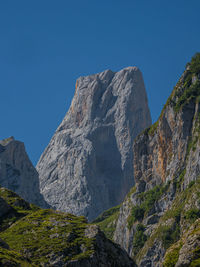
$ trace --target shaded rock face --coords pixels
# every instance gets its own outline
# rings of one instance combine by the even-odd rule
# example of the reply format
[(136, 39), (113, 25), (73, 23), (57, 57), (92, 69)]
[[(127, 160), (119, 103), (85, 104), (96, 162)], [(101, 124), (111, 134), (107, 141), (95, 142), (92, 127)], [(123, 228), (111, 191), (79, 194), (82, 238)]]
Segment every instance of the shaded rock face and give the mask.
[(12, 211), (12, 209), (3, 198), (0, 197), (0, 219), (3, 215), (4, 216), (10, 212)]
[[(200, 105), (199, 101), (200, 89), (200, 82), (199, 75), (187, 68), (174, 89), (164, 108), (158, 121), (135, 139), (133, 146), (133, 155), (134, 175), (136, 186), (135, 190), (126, 197), (121, 207), (113, 240), (118, 243), (132, 256), (137, 260), (138, 266), (150, 266), (148, 267), (162, 266), (163, 260), (167, 247), (174, 242), (190, 225), (188, 215), (193, 212), (199, 217), (199, 191), (200, 165)], [(144, 231), (141, 235), (146, 236), (148, 240), (134, 247), (138, 233), (137, 228), (138, 222), (144, 226)], [(162, 234), (163, 232), (168, 234), (169, 244), (165, 239)], [(170, 236), (171, 232), (176, 232), (176, 236)], [(177, 266), (184, 266), (177, 263)], [(174, 265), (163, 265), (166, 266), (176, 266)]]
[(99, 229), (96, 225), (89, 225), (85, 232), (85, 236), (89, 238), (93, 238), (95, 241), (95, 253), (92, 254), (89, 259), (77, 260), (69, 262), (67, 266), (76, 267), (82, 266), (89, 267), (95, 266), (110, 267), (114, 266), (127, 267), (132, 267), (137, 266), (124, 250), (122, 250), (120, 246), (114, 243), (110, 240), (106, 238), (104, 234)]
[(90, 220), (94, 218), (106, 209), (121, 202), (130, 188), (134, 184), (132, 163), (133, 159), (132, 142), (136, 135), (151, 124), (151, 119), (147, 101), (147, 97), (141, 72), (135, 67), (128, 67), (116, 73), (109, 70), (98, 74), (79, 78), (76, 83), (76, 91), (69, 110), (41, 157), (37, 165), (37, 169), (39, 173), (41, 191), (46, 201), (56, 209), (69, 212), (73, 212), (74, 214), (87, 216)]
[(39, 188), (39, 181), (38, 174), (36, 170), (29, 159), (27, 154), (23, 143), (16, 140), (12, 137), (7, 139), (0, 141), (0, 185), (11, 190), (15, 192), (28, 201), (37, 205), (44, 207), (48, 207), (48, 204), (44, 201), (43, 197), (40, 193)]
[[(9, 249), (9, 247), (0, 237), (0, 247), (7, 249)], [(0, 216), (1, 216), (1, 215), (0, 214)]]

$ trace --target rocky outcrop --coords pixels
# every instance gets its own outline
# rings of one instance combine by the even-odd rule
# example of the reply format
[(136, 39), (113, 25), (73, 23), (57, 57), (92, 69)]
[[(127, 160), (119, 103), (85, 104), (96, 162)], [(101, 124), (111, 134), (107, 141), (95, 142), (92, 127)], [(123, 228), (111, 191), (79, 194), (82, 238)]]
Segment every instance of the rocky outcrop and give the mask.
[(164, 266), (173, 266), (177, 267), (190, 266), (200, 266), (200, 219), (197, 219), (191, 226), (188, 231), (185, 232), (180, 240), (168, 249), (165, 255), (164, 260)]
[(5, 139), (0, 141), (0, 185), (9, 189), (15, 192), (28, 201), (37, 205), (44, 207), (50, 206), (44, 201), (43, 197), (40, 193), (39, 188), (39, 181), (38, 174), (36, 170), (29, 159), (27, 154), (23, 143), (19, 141), (14, 140), (15, 139), (12, 137)]
[[(111, 267), (115, 266), (126, 267), (134, 267), (135, 263), (120, 246), (107, 239), (97, 226), (88, 224), (86, 219), (82, 216), (78, 217), (68, 213), (59, 212), (48, 209), (46, 210), (41, 209), (34, 205), (31, 205), (9, 190), (0, 187), (0, 199), (3, 199), (7, 210), (7, 216), (0, 214), (0, 266), (57, 266), (62, 267), (66, 266), (77, 267), (81, 266), (90, 267), (94, 266), (105, 267)], [(10, 212), (7, 208), (9, 206), (11, 208)]]
[(138, 68), (134, 67), (128, 67), (116, 73), (108, 70), (101, 73), (85, 77), (81, 77), (77, 80), (75, 95), (72, 101), (71, 107), (41, 157), (37, 165), (37, 169), (39, 173), (41, 191), (46, 201), (57, 210), (72, 212), (78, 215), (85, 215), (90, 220), (94, 218), (106, 209), (118, 204), (122, 201), (124, 197), (134, 183), (133, 174), (133, 157), (132, 144), (134, 139), (140, 132), (151, 124), (151, 119), (148, 107), (147, 98), (142, 75)]
[(101, 266), (109, 267), (116, 266), (125, 267), (132, 266), (132, 267), (136, 266), (134, 262), (129, 258), (127, 253), (123, 250), (120, 247), (120, 246), (114, 243), (110, 240), (106, 238), (104, 234), (99, 230), (98, 226), (94, 225), (91, 225), (86, 228), (85, 232), (85, 236), (89, 238), (93, 238), (95, 241), (95, 249), (96, 251), (91, 255), (89, 259), (78, 260), (70, 262), (68, 266), (75, 266), (79, 267), (86, 266), (84, 267)]
[[(197, 54), (192, 60), (186, 69), (168, 100), (157, 122), (138, 136), (134, 142), (133, 146), (134, 160), (134, 175), (136, 186), (131, 191), (124, 201), (120, 209), (113, 238), (113, 240), (121, 245), (132, 257), (136, 259), (138, 266), (153, 267), (163, 266), (163, 260), (166, 250), (181, 237), (191, 224), (194, 219), (200, 217), (200, 187), (199, 183), (200, 173), (200, 67), (200, 54)], [(187, 265), (175, 265), (178, 266), (189, 266)], [(176, 266), (174, 265), (164, 265), (167, 266)], [(186, 253), (183, 249), (186, 245), (181, 249)]]

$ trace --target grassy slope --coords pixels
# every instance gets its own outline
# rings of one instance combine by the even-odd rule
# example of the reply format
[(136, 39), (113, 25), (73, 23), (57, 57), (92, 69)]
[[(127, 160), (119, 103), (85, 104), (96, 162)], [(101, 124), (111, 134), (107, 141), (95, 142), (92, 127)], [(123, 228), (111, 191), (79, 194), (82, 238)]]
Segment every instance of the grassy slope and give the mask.
[(48, 262), (50, 258), (61, 254), (64, 255), (63, 261), (66, 262), (71, 260), (89, 257), (93, 252), (94, 247), (93, 244), (93, 239), (85, 236), (85, 230), (88, 224), (84, 216), (79, 217), (60, 212), (56, 212), (52, 210), (43, 210), (33, 205), (30, 205), (14, 193), (9, 190), (0, 187), (0, 195), (13, 209), (6, 215), (0, 218), (1, 219), (0, 224), (1, 228), (0, 237), (9, 245), (10, 250), (0, 248), (0, 261), (13, 258), (19, 266), (19, 261), (23, 267), (23, 258), (21, 255), (31, 258), (32, 264), (37, 266), (42, 263)]
[(119, 215), (120, 205), (117, 206), (112, 208), (104, 212), (92, 222), (99, 226), (101, 230), (105, 233), (106, 237), (112, 240), (114, 232), (116, 227), (116, 223)]

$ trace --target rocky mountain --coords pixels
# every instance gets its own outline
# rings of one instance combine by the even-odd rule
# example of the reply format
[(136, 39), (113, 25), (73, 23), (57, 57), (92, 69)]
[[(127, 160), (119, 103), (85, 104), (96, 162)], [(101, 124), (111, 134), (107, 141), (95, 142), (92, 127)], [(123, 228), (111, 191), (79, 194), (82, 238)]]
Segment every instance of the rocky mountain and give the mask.
[(130, 256), (135, 259), (138, 266), (143, 267), (163, 267), (200, 266), (200, 217), (200, 53), (197, 53), (192, 59), (171, 94), (157, 122), (153, 125), (141, 133), (135, 140), (133, 146), (134, 157), (133, 158), (135, 185), (130, 191), (121, 205), (105, 212), (95, 220), (105, 232), (108, 237), (112, 239), (126, 249)]
[(143, 130), (152, 124), (147, 101), (147, 97), (141, 72), (135, 67), (129, 67), (115, 73), (109, 70), (93, 75), (79, 78), (76, 83), (76, 91), (69, 110), (51, 140), (41, 157), (37, 165), (37, 170), (39, 174), (41, 192), (48, 203), (56, 209), (61, 211), (72, 212), (77, 215), (85, 215), (89, 220), (93, 219), (103, 211), (111, 207), (120, 203), (134, 183), (133, 174), (133, 153), (132, 146), (134, 138)]
[(39, 205), (43, 207), (49, 207), (49, 205), (44, 201), (43, 197), (40, 193), (39, 186), (39, 181), (38, 174), (36, 170), (29, 159), (27, 154), (23, 143), (19, 141), (13, 140), (15, 138), (11, 137), (0, 141), (0, 185), (5, 187), (15, 192), (28, 201), (35, 204)]
[(124, 267), (134, 267), (135, 263), (120, 246), (107, 239), (97, 226), (89, 224), (83, 216), (77, 217), (69, 213), (57, 212), (49, 209), (43, 210), (32, 204), (25, 201), (13, 192), (4, 188), (0, 188), (0, 266), (18, 267), (51, 266), (90, 267), (94, 266), (105, 267), (111, 267), (115, 266)]

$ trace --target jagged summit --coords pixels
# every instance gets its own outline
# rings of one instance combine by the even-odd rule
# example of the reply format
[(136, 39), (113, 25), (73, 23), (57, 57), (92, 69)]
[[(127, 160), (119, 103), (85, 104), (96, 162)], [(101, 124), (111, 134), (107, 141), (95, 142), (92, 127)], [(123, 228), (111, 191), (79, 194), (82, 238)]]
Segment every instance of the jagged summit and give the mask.
[(48, 203), (59, 210), (71, 212), (78, 215), (85, 215), (91, 220), (104, 210), (121, 202), (125, 195), (134, 183), (132, 167), (133, 156), (132, 145), (134, 139), (142, 130), (151, 125), (151, 118), (148, 106), (146, 93), (141, 72), (135, 67), (129, 67), (117, 72), (113, 72), (109, 70), (96, 74), (77, 78), (75, 94), (69, 110), (57, 130), (41, 157), (37, 165), (37, 169), (39, 173), (41, 191)]
[(84, 76), (80, 76), (77, 80), (78, 82), (78, 80), (84, 78), (82, 79), (87, 79), (87, 78), (91, 79), (97, 77), (98, 77), (102, 80), (115, 75), (116, 73), (126, 71), (140, 71), (138, 67), (134, 66), (129, 66), (124, 68), (119, 71), (114, 71), (110, 69), (105, 70), (101, 72), (89, 75)]

